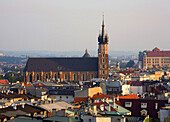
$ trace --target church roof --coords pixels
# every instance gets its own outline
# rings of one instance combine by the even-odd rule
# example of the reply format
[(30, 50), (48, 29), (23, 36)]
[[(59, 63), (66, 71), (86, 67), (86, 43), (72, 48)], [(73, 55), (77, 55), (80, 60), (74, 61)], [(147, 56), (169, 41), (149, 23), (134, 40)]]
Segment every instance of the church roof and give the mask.
[(38, 72), (50, 72), (50, 71), (54, 72), (58, 72), (79, 71), (98, 71), (98, 59), (97, 57), (89, 58), (64, 58), (58, 57), (60, 58), (29, 58), (27, 62), (26, 67), (25, 66), (24, 72), (33, 72), (31, 71)]

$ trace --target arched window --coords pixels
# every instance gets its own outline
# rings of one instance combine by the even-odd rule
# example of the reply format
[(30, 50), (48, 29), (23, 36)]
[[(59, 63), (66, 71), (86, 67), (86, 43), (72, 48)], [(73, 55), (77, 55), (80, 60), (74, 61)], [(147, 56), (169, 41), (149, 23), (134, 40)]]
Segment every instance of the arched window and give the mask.
[(67, 74), (66, 73), (64, 79), (67, 80), (68, 78)]
[(55, 81), (56, 80), (58, 80), (58, 77), (56, 73), (54, 76)]
[(94, 74), (91, 74), (91, 79), (93, 79), (94, 78)]
[(49, 77), (49, 75), (47, 73), (45, 76), (45, 79), (48, 79)]
[(32, 82), (33, 81), (32, 74), (32, 72), (29, 76), (29, 82)]
[(24, 76), (24, 82), (26, 82), (26, 73)]
[(40, 80), (40, 75), (38, 74), (36, 74), (36, 80)]
[(75, 82), (76, 78), (76, 74), (73, 75), (73, 79)]
[(82, 80), (85, 81), (85, 76), (86, 75), (82, 74)]

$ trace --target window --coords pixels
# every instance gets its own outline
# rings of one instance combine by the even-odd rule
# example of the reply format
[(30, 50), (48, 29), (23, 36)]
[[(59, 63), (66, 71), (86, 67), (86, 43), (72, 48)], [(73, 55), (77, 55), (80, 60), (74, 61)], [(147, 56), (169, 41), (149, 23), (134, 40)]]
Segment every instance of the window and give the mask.
[(141, 108), (147, 108), (147, 103), (141, 103)]
[(125, 102), (125, 107), (131, 107), (132, 106), (132, 102)]
[(48, 79), (49, 77), (47, 73), (45, 76), (45, 79)]
[(158, 103), (155, 103), (155, 109), (158, 109)]
[(73, 75), (73, 80), (76, 80), (76, 74)]
[(103, 58), (103, 64), (105, 62)]
[(58, 78), (57, 74), (55, 74), (54, 77), (55, 80), (59, 79)]
[(65, 80), (69, 79), (68, 78), (66, 73), (65, 76)]
[(144, 109), (140, 111), (142, 116), (147, 116), (147, 111), (148, 110)]
[(68, 99), (68, 96), (66, 96), (66, 99)]
[(82, 75), (82, 79), (84, 82), (85, 78), (85, 75), (83, 73)]
[(94, 77), (93, 73), (92, 75), (91, 73), (91, 79), (95, 78)]
[(26, 82), (26, 73), (24, 76), (24, 82)]
[(105, 56), (103, 53), (103, 58)]
[(60, 99), (62, 99), (62, 96), (60, 96)]
[(32, 72), (29, 76), (29, 82), (32, 82), (33, 81), (32, 74)]
[(36, 80), (40, 80), (39, 74), (36, 74)]
[(103, 71), (103, 74), (105, 74), (105, 71)]

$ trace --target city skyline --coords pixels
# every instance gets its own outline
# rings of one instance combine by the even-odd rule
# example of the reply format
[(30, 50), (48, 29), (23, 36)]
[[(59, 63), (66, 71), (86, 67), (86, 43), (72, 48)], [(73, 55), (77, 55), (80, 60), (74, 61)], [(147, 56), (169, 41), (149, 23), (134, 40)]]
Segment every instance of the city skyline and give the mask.
[(170, 36), (169, 34), (170, 30), (169, 20), (170, 22), (170, 10), (169, 6), (170, 1), (166, 0), (162, 1), (157, 0), (153, 0), (147, 1), (148, 0), (140, 1), (131, 0), (129, 1), (110, 1), (112, 0), (100, 1), (95, 0), (93, 1), (77, 1), (79, 0), (68, 1), (64, 0), (64, 1), (53, 0), (49, 1), (45, 0), (36, 0), (38, 1), (31, 0), (27, 1), (17, 0), (12, 1), (4, 0), (0, 0), (0, 40), (1, 44), (0, 46), (0, 50), (8, 50), (23, 51), (28, 50), (41, 51), (45, 50), (50, 51), (81, 51), (86, 49), (91, 50), (97, 50), (97, 38), (101, 29), (102, 15), (104, 11), (105, 17), (105, 23), (107, 32), (109, 36), (109, 50), (120, 51), (131, 51), (150, 50), (156, 47), (160, 48), (161, 50), (165, 50), (169, 49), (168, 43)]

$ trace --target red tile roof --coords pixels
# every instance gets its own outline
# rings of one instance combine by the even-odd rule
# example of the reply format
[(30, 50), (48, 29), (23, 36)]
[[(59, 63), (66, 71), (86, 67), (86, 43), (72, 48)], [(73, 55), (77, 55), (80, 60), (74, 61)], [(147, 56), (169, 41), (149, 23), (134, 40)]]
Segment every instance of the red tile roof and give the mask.
[(85, 97), (76, 97), (75, 96), (74, 101), (75, 104), (80, 102), (85, 101), (89, 98)]
[(116, 101), (115, 99), (115, 103), (118, 105), (123, 107), (121, 103), (119, 102), (121, 101)]
[[(119, 99), (139, 99), (141, 97), (136, 96), (138, 95), (132, 94), (131, 95), (119, 96)], [(117, 99), (117, 97), (114, 98)]]
[(156, 86), (155, 90), (160, 94), (167, 90), (164, 86)]
[(117, 112), (113, 107), (111, 107), (111, 111), (116, 111)]
[(100, 107), (100, 105), (107, 103), (105, 102), (100, 102), (98, 103), (93, 103), (93, 105), (96, 105), (99, 109)]
[(151, 51), (155, 52), (156, 51), (160, 51), (160, 49), (156, 47)]
[(100, 99), (111, 97), (115, 95), (104, 95), (101, 93), (93, 95), (92, 99), (93, 99), (102, 98)]
[(147, 55), (149, 57), (170, 57), (170, 51), (160, 51), (152, 52), (154, 51), (149, 51)]
[(9, 83), (6, 79), (2, 79), (1, 81), (0, 79), (0, 83), (5, 84), (9, 84)]

